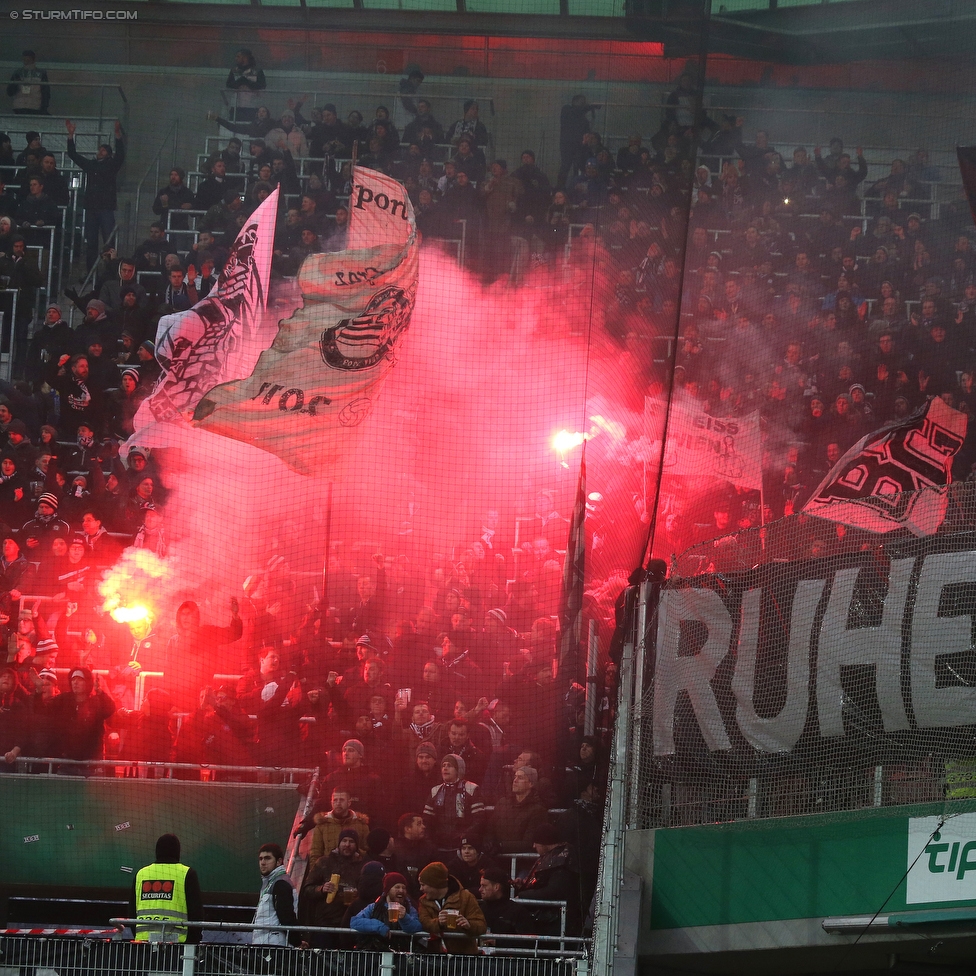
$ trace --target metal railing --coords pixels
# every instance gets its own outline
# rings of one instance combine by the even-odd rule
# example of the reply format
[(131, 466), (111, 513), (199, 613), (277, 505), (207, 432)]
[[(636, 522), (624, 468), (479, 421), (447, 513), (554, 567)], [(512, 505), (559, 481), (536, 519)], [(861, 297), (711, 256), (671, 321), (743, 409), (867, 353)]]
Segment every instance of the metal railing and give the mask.
[[(46, 282), (32, 289), (26, 286), (19, 290), (24, 292), (29, 304), (35, 311), (43, 306), (47, 299), (52, 293), (52, 276), (55, 261), (53, 243), (58, 227), (30, 227), (30, 233), (36, 236), (41, 236), (48, 231), (53, 245), (46, 251), (44, 246), (35, 243), (25, 245), (25, 250), (34, 254), (38, 270), (41, 274), (46, 276)], [(0, 305), (0, 317), (5, 335), (0, 355), (0, 378), (9, 382), (13, 377), (12, 373), (13, 365), (18, 353), (18, 342), (16, 325), (17, 317), (17, 307), (21, 297), (17, 289), (6, 287), (0, 287), (0, 295), (12, 295), (9, 328), (6, 319), (6, 310)], [(58, 265), (60, 266), (60, 248), (58, 254)], [(29, 344), (30, 336), (29, 330), (27, 338)]]
[[(133, 929), (135, 925), (150, 929), (150, 944), (172, 944), (177, 931), (184, 928), (201, 929), (205, 933), (245, 933), (268, 932), (278, 934), (297, 932), (301, 935), (316, 934), (362, 938), (364, 934), (349, 927), (302, 925), (264, 925), (252, 923), (203, 921), (171, 922), (120, 917), (110, 919), (110, 923), (122, 929)], [(492, 950), (492, 954), (509, 954), (526, 955), (536, 958), (582, 958), (588, 954), (589, 937), (561, 935), (515, 934), (487, 933), (476, 938), (479, 944), (486, 943)], [(391, 929), (389, 934), (399, 951), (412, 953), (425, 951), (430, 936), (429, 932), (409, 933)], [(452, 940), (468, 940), (472, 937), (461, 931), (440, 931), (438, 938), (448, 944)], [(557, 904), (550, 902), (535, 902), (536, 905)], [(191, 944), (186, 949), (196, 949)], [(262, 950), (270, 947), (259, 945)]]
[(932, 754), (924, 759), (907, 758), (886, 763), (853, 760), (850, 764), (790, 765), (771, 759), (766, 770), (754, 776), (713, 776), (710, 781), (696, 781), (676, 763), (662, 761), (657, 764), (657, 777), (642, 776), (640, 787), (633, 799), (632, 813), (641, 827), (665, 827), (744, 820), (767, 819), (846, 810), (857, 810), (943, 801), (946, 795), (945, 764), (951, 755)]
[[(14, 345), (15, 341), (14, 336), (19, 296), (19, 290), (10, 288), (0, 288), (0, 325), (3, 341), (0, 350), (0, 378), (9, 381), (12, 376)], [(9, 323), (6, 318), (9, 313)], [(9, 312), (7, 306), (9, 300)]]
[[(56, 239), (62, 235), (62, 226), (54, 225), (24, 227), (22, 232), (29, 242), (25, 247), (36, 254), (38, 269), (44, 277), (43, 288), (47, 297), (58, 293), (60, 282), (60, 272), (62, 261), (63, 247), (55, 247)], [(42, 244), (36, 242), (46, 236), (47, 240)], [(67, 222), (62, 216), (62, 224)]]
[[(150, 174), (154, 174), (154, 182), (151, 187), (151, 192), (154, 200), (156, 192), (156, 188), (160, 186), (162, 154), (171, 141), (172, 160), (169, 167), (176, 167), (179, 135), (179, 117), (175, 117), (171, 122), (163, 135), (159, 146), (136, 187), (133, 207), (134, 219), (137, 225), (141, 219), (141, 202), (143, 189)], [(135, 247), (138, 230), (130, 228), (133, 238), (131, 242), (130, 251)]]
[[(94, 287), (96, 273), (98, 266), (97, 260), (88, 271), (81, 284), (77, 287), (78, 294), (84, 294)], [(117, 249), (118, 241), (120, 237), (120, 222), (117, 221), (114, 226), (107, 240), (102, 243), (101, 247), (102, 251), (110, 247)], [(73, 303), (69, 309), (68, 322), (69, 326), (73, 326), (75, 312), (78, 311)], [(81, 215), (81, 224), (83, 225), (84, 219)]]
[[(388, 86), (363, 89), (358, 86), (345, 90), (341, 79), (328, 79), (331, 83), (329, 92), (312, 92), (299, 108), (302, 116), (309, 119), (312, 108), (333, 102), (339, 107), (338, 116), (344, 120), (350, 110), (362, 111), (365, 126), (373, 120), (369, 114), (375, 106), (369, 103), (384, 104), (395, 118), (400, 104), (399, 77), (391, 74)], [(456, 82), (450, 82), (452, 90), (448, 92), (437, 92), (437, 82), (429, 81), (424, 84), (424, 90), (408, 97), (425, 100), (430, 103), (435, 117), (450, 111), (461, 111), (464, 99), (473, 98), (485, 112), (481, 120), (487, 129), (494, 114), (494, 102), (491, 94), (477, 95), (468, 91), (458, 92)], [(254, 105), (271, 104), (276, 101), (266, 96), (283, 96), (294, 99), (296, 93), (295, 89), (278, 89), (266, 88), (256, 92), (242, 92), (235, 89), (221, 89), (221, 97), (227, 108), (236, 108), (243, 95), (250, 104), (241, 107), (252, 108), (251, 101)], [(447, 119), (437, 118), (446, 126), (457, 119)], [(356, 100), (365, 107), (352, 104)]]
[(609, 779), (604, 816), (604, 833), (598, 881), (594, 902), (594, 917), (593, 968), (595, 973), (603, 974), (612, 972), (614, 955), (617, 949), (624, 862), (625, 831), (631, 825), (627, 822), (628, 804), (637, 788), (631, 765), (632, 750), (641, 746), (640, 733), (641, 695), (637, 693), (642, 677), (646, 650), (647, 608), (655, 589), (648, 579), (641, 583), (635, 611), (632, 590), (625, 599), (625, 618), (622, 629), (623, 643), (618, 684), (617, 713), (614, 726), (610, 760)]
[[(25, 135), (27, 131), (39, 131), (41, 144), (48, 150), (64, 152), (68, 137), (64, 124), (65, 115), (29, 116), (0, 113), (0, 125), (13, 141), (15, 137)], [(77, 128), (74, 140), (79, 151), (84, 152), (93, 152), (100, 143), (108, 142), (112, 136), (116, 114), (106, 115), (100, 112), (98, 115), (70, 116)], [(80, 85), (76, 87), (94, 87), (89, 85)], [(68, 83), (62, 83), (67, 87), (73, 87)]]
[[(198, 220), (204, 216), (207, 211), (191, 209), (187, 210), (181, 209), (177, 210), (169, 209), (166, 215), (166, 238), (177, 248), (177, 253), (189, 255), (200, 231), (197, 226)], [(186, 222), (187, 226), (183, 228), (172, 227), (174, 218), (183, 218)], [(187, 238), (185, 247), (180, 238)]]
[(73, 760), (54, 757), (36, 757), (20, 756), (16, 761), (16, 771), (24, 772), (30, 771), (36, 775), (58, 775), (64, 772), (95, 778), (111, 779), (132, 777), (160, 779), (182, 778), (175, 773), (190, 771), (198, 773), (203, 781), (210, 781), (218, 778), (223, 782), (236, 782), (237, 776), (244, 785), (253, 785), (255, 777), (266, 776), (275, 778), (277, 782), (270, 784), (293, 786), (316, 774), (316, 769), (305, 767), (248, 765), (240, 766), (170, 762), (164, 763), (114, 759)]

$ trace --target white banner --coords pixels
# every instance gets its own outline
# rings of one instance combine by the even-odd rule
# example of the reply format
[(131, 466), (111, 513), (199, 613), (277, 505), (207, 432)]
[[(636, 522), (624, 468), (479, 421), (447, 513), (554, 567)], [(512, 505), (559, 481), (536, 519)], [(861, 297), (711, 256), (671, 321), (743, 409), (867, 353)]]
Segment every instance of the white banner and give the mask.
[[(671, 406), (663, 462), (664, 474), (721, 478), (739, 487), (757, 490), (762, 488), (762, 446), (758, 410), (744, 417), (713, 417), (696, 404), (674, 401)], [(645, 425), (648, 430), (654, 429), (650, 416), (654, 408), (652, 398), (645, 398)]]
[(155, 355), (163, 371), (152, 392), (137, 411), (134, 426), (137, 432), (155, 421), (176, 421), (190, 418), (194, 409), (206, 393), (219, 384), (247, 376), (275, 336), (277, 324), (266, 315), (267, 302), (279, 192), (277, 187), (246, 222), (237, 236), (214, 290), (190, 309), (161, 318), (157, 327)]
[(281, 326), (271, 347), (262, 353), (250, 377), (224, 384), (210, 391), (197, 408), (194, 418), (200, 428), (253, 444), (282, 458), (295, 470), (304, 474), (326, 474), (354, 447), (355, 429), (367, 418), (389, 370), (395, 365), (397, 344), (408, 327), (416, 295), (420, 252), (413, 210), (405, 189), (393, 179), (373, 171), (357, 169), (350, 201), (349, 242), (360, 245), (341, 252), (310, 255), (302, 265), (298, 277), (304, 304)]

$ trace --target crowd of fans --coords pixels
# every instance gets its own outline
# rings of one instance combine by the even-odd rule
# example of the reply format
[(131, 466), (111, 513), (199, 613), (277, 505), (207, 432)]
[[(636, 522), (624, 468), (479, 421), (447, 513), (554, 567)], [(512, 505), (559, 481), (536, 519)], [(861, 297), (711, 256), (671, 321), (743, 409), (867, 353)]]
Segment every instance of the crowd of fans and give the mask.
[[(499, 854), (535, 851), (541, 858), (516, 885), (526, 897), (567, 902), (569, 931), (578, 932), (595, 889), (610, 717), (606, 700), (596, 736), (582, 735), (583, 689), (573, 684), (565, 694), (555, 686), (555, 628), (549, 616), (529, 621), (538, 608), (525, 596), (510, 615), (496, 607), (483, 614), (488, 585), (465, 556), (455, 579), (434, 575), (417, 614), (390, 627), (391, 611), (411, 582), (396, 572), (388, 579), (385, 559), (377, 554), (373, 573), (357, 578), (358, 600), (335, 620), (313, 608), (295, 633), (276, 631), (271, 602), (290, 581), (280, 562), (249, 584), (243, 604), (231, 601), (227, 626), (204, 624), (195, 603), (181, 605), (173, 629), (148, 622), (130, 632), (100, 612), (94, 585), (119, 550), (91, 506), (83, 506), (82, 531), (72, 537), (54, 492), (41, 495), (40, 514), (3, 543), (5, 621), (13, 651), (0, 676), (0, 770), (48, 770), (29, 756), (76, 760), (53, 765), (58, 773), (87, 775), (130, 762), (206, 764), (210, 778), (250, 780), (264, 775), (252, 767), (320, 767), (314, 803), (299, 832), (310, 864), (298, 910), (308, 925), (345, 925), (354, 895), (372, 900), (376, 879), (362, 870), (371, 859), (403, 874), (410, 893), (418, 897), (425, 864), (445, 862), (453, 885), (506, 901), (510, 890)], [(559, 907), (549, 905), (513, 914), (508, 931), (554, 935), (562, 930)], [(256, 660), (238, 679), (214, 674), (224, 661)], [(153, 683), (137, 708), (132, 697), (143, 670), (153, 672)], [(13, 609), (26, 592), (43, 596), (18, 616)], [(521, 635), (508, 621), (528, 628)]]
[[(893, 420), (904, 418), (934, 395), (970, 415), (973, 410), (973, 367), (976, 362), (976, 273), (972, 248), (972, 220), (964, 197), (940, 203), (938, 219), (932, 219), (934, 186), (940, 175), (920, 149), (908, 162), (893, 160), (890, 173), (867, 187), (863, 182), (867, 168), (860, 148), (853, 164), (840, 139), (832, 139), (828, 153), (796, 146), (788, 165), (760, 131), (753, 147), (741, 143), (741, 119), (728, 118), (703, 152), (735, 150), (738, 160), (704, 156), (716, 169), (700, 166), (693, 176), (694, 203), (687, 232), (680, 328), (675, 361), (674, 396), (721, 418), (741, 417), (759, 410), (763, 426), (765, 511), (760, 510), (760, 493), (722, 488), (697, 496), (696, 507), (682, 502), (680, 490), (666, 496), (660, 552), (680, 552), (687, 546), (796, 512), (838, 459), (864, 435)], [(616, 316), (627, 334), (642, 316), (673, 321), (678, 266), (676, 250), (658, 237), (635, 268), (620, 270), (616, 290)], [(954, 461), (954, 479), (971, 479), (975, 457), (971, 434)]]
[[(717, 418), (762, 413), (766, 449), (764, 495), (717, 487), (691, 504), (686, 490), (665, 495), (669, 511), (659, 551), (675, 552), (733, 527), (747, 528), (795, 511), (838, 458), (864, 433), (912, 411), (934, 394), (968, 413), (971, 409), (976, 333), (976, 279), (969, 208), (963, 194), (950, 194), (924, 148), (890, 162), (887, 173), (872, 181), (863, 151), (845, 151), (843, 139), (778, 151), (762, 129), (746, 143), (743, 117), (705, 114), (691, 75), (681, 76), (649, 145), (636, 133), (622, 146), (605, 146), (592, 123), (598, 107), (579, 94), (561, 111), (560, 170), (553, 184), (527, 147), (515, 167), (489, 153), (490, 141), (475, 101), (464, 102), (462, 117), (451, 123), (437, 119), (421, 94), (423, 77), (416, 71), (401, 83), (401, 111), (412, 120), (398, 129), (386, 107), (378, 105), (367, 125), (356, 109), (343, 120), (331, 102), (302, 115), (303, 100), (277, 119), (260, 105), (242, 124), (221, 120), (250, 138), (242, 162), (243, 143), (233, 143), (207, 160), (247, 188), (246, 211), (278, 184), (286, 191), (285, 217), (275, 246), (277, 272), (291, 274), (309, 252), (343, 247), (350, 155), (405, 182), (426, 239), (465, 240), (464, 262), (488, 280), (554, 266), (587, 281), (595, 321), (627, 352), (652, 396), (667, 390), (670, 355), (675, 357), (674, 395), (696, 402)], [(971, 436), (953, 465), (956, 480), (970, 477), (974, 458)], [(678, 347), (663, 353), (655, 338), (671, 338), (679, 321)], [(301, 153), (311, 165), (300, 179), (295, 163)], [(223, 231), (229, 238), (243, 218), (238, 214)], [(214, 213), (203, 224), (219, 231)]]
[[(354, 112), (341, 124), (329, 104), (303, 118), (300, 103), (275, 120), (257, 104), (219, 122), (249, 135), (247, 159), (235, 139), (209, 158), (194, 190), (176, 167), (152, 205), (160, 219), (131, 255), (118, 257), (111, 245), (117, 176), (126, 152), (122, 130), (91, 159), (75, 151), (73, 122), (66, 122), (67, 154), (84, 175), (86, 259), (94, 271), (92, 292), (64, 291), (85, 317), (69, 328), (58, 302), (50, 302), (23, 345), (14, 383), (0, 383), (0, 517), (4, 536), (0, 601), (12, 651), (0, 678), (0, 770), (34, 770), (30, 757), (70, 760), (54, 767), (64, 774), (97, 772), (107, 762), (176, 762), (238, 767), (237, 779), (243, 766), (321, 768), (317, 804), (302, 830), (311, 865), (299, 912), (311, 924), (339, 924), (350, 909), (348, 897), (328, 898), (336, 874), (342, 891), (373, 892), (377, 879), (361, 868), (370, 859), (402, 872), (411, 897), (419, 897), (422, 868), (444, 862), (449, 897), (470, 903), (479, 892), (510, 931), (559, 932), (559, 907), (513, 908), (499, 852), (537, 852), (541, 857), (518, 887), (537, 899), (567, 901), (570, 930), (578, 931), (594, 890), (614, 684), (614, 666), (605, 667), (594, 736), (584, 735), (584, 688), (559, 671), (557, 641), (562, 559), (570, 527), (547, 491), (520, 513), (520, 543), (509, 515), (489, 509), (456, 548), (454, 558), (375, 557), (368, 566), (331, 565), (331, 605), (315, 605), (292, 627), (274, 609), (297, 584), (280, 557), (249, 582), (223, 625), (202, 622), (198, 605), (185, 602), (172, 623), (151, 618), (123, 626), (104, 613), (98, 583), (128, 545), (166, 557), (166, 473), (148, 450), (121, 447), (133, 433), (133, 418), (160, 373), (152, 341), (160, 316), (188, 308), (212, 289), (242, 220), (279, 184), (285, 206), (275, 248), (275, 274), (294, 274), (304, 255), (322, 247), (341, 248), (349, 168), (332, 161), (359, 152), (360, 165), (382, 166), (408, 182), (425, 234), (436, 236), (420, 187), (433, 163), (414, 159), (418, 145), (431, 156), (442, 141), (458, 148), (457, 184), (487, 200), (493, 184), (475, 162), (487, 137), (475, 103), (465, 104), (462, 118), (444, 127), (405, 94), (415, 118), (401, 136), (382, 108), (367, 127)], [(11, 223), (0, 243), (10, 281), (22, 291), (21, 317), (41, 278), (24, 250), (32, 232), (61, 218), (44, 191), (62, 180), (36, 133), (28, 133), (27, 146), (14, 161), (22, 194), (0, 196)], [(261, 86), (263, 77), (243, 51), (227, 85)], [(531, 214), (517, 208), (510, 177), (500, 176), (513, 205), (505, 204), (505, 231)], [(456, 182), (447, 163), (432, 190), (449, 205)], [(552, 191), (538, 169), (532, 215)], [(300, 180), (296, 159), (325, 158)], [(472, 256), (480, 262), (480, 233), (472, 222)], [(603, 601), (608, 618), (617, 589)], [(488, 222), (485, 241), (502, 226)]]
[[(0, 175), (14, 167), (13, 191), (0, 184), (0, 274), (23, 293), (14, 327), (22, 339), (14, 383), (0, 383), (0, 517), (3, 535), (0, 599), (12, 653), (0, 678), (0, 768), (16, 769), (19, 756), (323, 768), (318, 804), (305, 826), (312, 867), (302, 904), (310, 917), (334, 925), (350, 907), (325, 890), (337, 873), (346, 887), (362, 885), (361, 864), (376, 859), (402, 875), (416, 896), (419, 870), (438, 854), (468, 891), (492, 882), (495, 850), (533, 848), (585, 882), (574, 897), (576, 917), (592, 891), (615, 677), (614, 663), (603, 660), (595, 737), (583, 736), (583, 689), (556, 675), (560, 581), (569, 523), (545, 491), (521, 517), (520, 543), (493, 509), (458, 543), (456, 558), (375, 557), (373, 566), (338, 563), (330, 606), (315, 606), (290, 629), (269, 609), (294, 583), (279, 560), (249, 588), (224, 627), (202, 622), (196, 603), (182, 605), (175, 619), (126, 628), (100, 613), (97, 581), (128, 545), (166, 557), (166, 472), (141, 448), (119, 454), (136, 412), (160, 373), (152, 344), (159, 316), (190, 307), (212, 289), (241, 223), (278, 186), (283, 194), (273, 273), (292, 276), (308, 253), (344, 247), (351, 157), (404, 181), (426, 239), (466, 240), (465, 262), (486, 278), (559, 268), (589, 283), (593, 318), (640, 373), (651, 396), (664, 394), (669, 369), (655, 342), (678, 331), (673, 393), (722, 418), (761, 412), (766, 432), (765, 496), (720, 485), (687, 505), (665, 487), (658, 550), (669, 551), (791, 512), (837, 458), (863, 434), (936, 396), (969, 414), (975, 406), (976, 268), (968, 206), (935, 201), (940, 173), (920, 150), (869, 185), (864, 154), (845, 152), (842, 141), (780, 153), (761, 130), (746, 144), (742, 118), (704, 114), (691, 76), (682, 75), (649, 146), (636, 134), (614, 152), (592, 127), (596, 107), (580, 94), (560, 114), (560, 169), (553, 185), (527, 147), (515, 167), (494, 153), (476, 101), (465, 101), (459, 119), (437, 119), (416, 70), (401, 82), (397, 125), (384, 105), (367, 119), (359, 110), (296, 100), (277, 118), (260, 102), (265, 79), (249, 51), (241, 51), (226, 84), (239, 94), (233, 118), (211, 117), (236, 135), (207, 157), (195, 187), (177, 166), (153, 201), (159, 220), (129, 256), (109, 246), (125, 140), (122, 130), (92, 158), (77, 153), (69, 120), (67, 154), (84, 176), (86, 260), (95, 271), (91, 293), (64, 292), (85, 318), (69, 329), (60, 303), (50, 301), (28, 335), (40, 273), (25, 248), (68, 201), (68, 183), (34, 131), (18, 156), (0, 134)], [(587, 541), (606, 586), (593, 600), (612, 628), (613, 602), (625, 583), (596, 499), (591, 506)], [(165, 673), (137, 703), (134, 685), (142, 669)], [(970, 476), (974, 459), (971, 436), (955, 461), (959, 477)], [(25, 593), (42, 601), (20, 613)]]
[[(665, 479), (655, 549), (663, 555), (797, 512), (836, 461), (862, 436), (913, 411), (935, 395), (970, 416), (973, 411), (973, 368), (976, 363), (976, 278), (972, 218), (964, 194), (947, 191), (924, 149), (890, 163), (890, 172), (870, 183), (863, 151), (846, 152), (841, 138), (831, 138), (828, 148), (800, 146), (779, 153), (765, 131), (757, 131), (753, 145), (743, 142), (741, 117), (680, 116), (680, 106), (666, 116), (660, 135), (666, 135), (664, 166), (654, 164), (649, 193), (635, 195), (630, 184), (609, 188), (609, 213), (601, 225), (615, 280), (605, 323), (632, 352), (637, 339), (672, 336), (680, 308), (672, 396), (717, 418), (745, 417), (759, 410), (763, 433), (763, 494), (717, 483), (705, 490), (683, 478)], [(971, 432), (952, 466), (955, 480), (972, 479), (975, 457)], [(844, 543), (825, 522), (811, 537), (812, 552)], [(665, 395), (666, 368), (653, 363), (648, 370), (650, 396)], [(686, 76), (671, 97), (672, 105), (694, 93)], [(697, 158), (688, 151), (697, 137)], [(644, 345), (645, 362), (655, 355)]]
[[(436, 849), (424, 839), (424, 821), (410, 813), (401, 818), (402, 831), (382, 852), (373, 847), (360, 854), (355, 830), (341, 830), (337, 848), (307, 873), (299, 897), (299, 920), (312, 924), (349, 926), (356, 932), (355, 945), (361, 949), (381, 949), (387, 947), (391, 926), (388, 901), (405, 906), (398, 930), (409, 933), (428, 932), (436, 941), (426, 947), (459, 954), (477, 953), (477, 938), (485, 934), (563, 935), (559, 904), (537, 905), (533, 902), (566, 902), (565, 931), (580, 932), (580, 876), (574, 848), (561, 840), (562, 831), (544, 822), (532, 832), (532, 846), (539, 859), (513, 884), (519, 901), (511, 900), (510, 870), (486, 852), (476, 837), (465, 836), (450, 861), (436, 860)], [(310, 944), (329, 948), (343, 943), (334, 936), (319, 934), (308, 939)], [(600, 831), (598, 816), (591, 825), (591, 833), (580, 841), (599, 841)], [(349, 893), (343, 897), (328, 903), (330, 890)], [(401, 886), (392, 900), (387, 897), (393, 885)], [(383, 830), (374, 843), (381, 844), (389, 835)], [(584, 891), (591, 883), (583, 878)]]

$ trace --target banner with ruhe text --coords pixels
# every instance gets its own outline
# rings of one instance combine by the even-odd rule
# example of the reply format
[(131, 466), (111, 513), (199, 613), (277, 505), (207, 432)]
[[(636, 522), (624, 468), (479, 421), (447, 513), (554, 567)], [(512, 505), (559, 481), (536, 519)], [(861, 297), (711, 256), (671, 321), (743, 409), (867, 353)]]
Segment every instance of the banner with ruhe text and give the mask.
[(691, 578), (673, 578), (664, 586), (657, 616), (653, 678), (653, 749), (655, 756), (727, 752), (747, 756), (794, 753), (816, 762), (856, 747), (872, 762), (933, 752), (950, 755), (969, 742), (976, 719), (976, 655), (973, 638), (976, 609), (976, 552), (969, 532), (921, 539), (887, 536), (876, 545), (835, 555), (790, 562), (771, 561), (744, 572), (714, 572)]

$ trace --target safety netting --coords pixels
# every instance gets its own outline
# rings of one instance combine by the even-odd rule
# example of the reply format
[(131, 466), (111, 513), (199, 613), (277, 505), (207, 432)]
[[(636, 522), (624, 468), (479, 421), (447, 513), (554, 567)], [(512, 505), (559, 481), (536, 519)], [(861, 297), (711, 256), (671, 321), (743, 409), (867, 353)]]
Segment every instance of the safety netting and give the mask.
[[(5, 120), (13, 141), (0, 169), (17, 194), (3, 240), (6, 455), (0, 464), (9, 670), (4, 683), (3, 766), (20, 788), (13, 882), (34, 883), (70, 860), (74, 883), (125, 887), (160, 832), (182, 832), (208, 891), (248, 889), (226, 823), (243, 824), (250, 859), (264, 840), (287, 846), (295, 882), (339, 852), (339, 825), (354, 823), (361, 857), (400, 866), (414, 884), (425, 859), (442, 860), (474, 891), (491, 865), (555, 901), (521, 924), (528, 931), (579, 931), (596, 883), (603, 795), (616, 708), (621, 595), (635, 570), (660, 557), (671, 573), (641, 652), (643, 703), (631, 749), (632, 822), (645, 827), (945, 797), (947, 762), (964, 780), (972, 675), (967, 588), (976, 296), (972, 222), (952, 147), (967, 136), (969, 93), (927, 62), (800, 67), (711, 53), (706, 30), (687, 59), (655, 42), (533, 42), (508, 60), (487, 55), (476, 73), (420, 46), (437, 66), (402, 63), (402, 78), (357, 69), (291, 77), (269, 48), (233, 52), (222, 103), (198, 121), (191, 147), (113, 238), (120, 167), (134, 137), (73, 94), (77, 122)], [(28, 57), (13, 94), (32, 111), (54, 111), (58, 87)], [(574, 889), (546, 889), (531, 867), (539, 854), (565, 857)], [(348, 905), (334, 898), (316, 919), (341, 924)], [(334, 39), (338, 58), (366, 42)]]
[[(640, 733), (640, 785), (633, 795), (633, 815), (643, 826), (789, 816), (972, 797), (974, 656), (972, 636), (973, 494), (970, 483), (950, 489), (929, 489), (950, 511), (939, 532), (922, 538), (901, 530), (881, 535), (800, 513), (779, 520), (767, 528), (744, 531), (697, 546), (676, 558), (680, 573), (668, 579), (647, 635), (647, 666)], [(921, 499), (892, 496), (888, 500), (904, 507)]]
[[(756, 91), (737, 101), (707, 83), (693, 183), (671, 386), (647, 390), (647, 429), (667, 432), (650, 446), (660, 475), (652, 547), (669, 573), (651, 607), (637, 657), (640, 688), (631, 744), (629, 824), (643, 827), (794, 816), (904, 804), (972, 799), (973, 789), (972, 508), (972, 339), (971, 216), (966, 198), (967, 154), (953, 145), (968, 139), (949, 98), (921, 64), (912, 68), (919, 89), (909, 94), (894, 78), (888, 104), (904, 109), (897, 122), (872, 115), (881, 107), (853, 85), (846, 108), (829, 92)], [(774, 68), (759, 88), (779, 86)], [(801, 86), (809, 73), (796, 67), (792, 80)], [(754, 140), (742, 135), (754, 120)]]
[[(641, 260), (632, 243), (623, 257), (607, 235), (616, 161), (597, 129), (654, 128), (633, 93), (622, 103), (606, 81), (551, 97), (564, 129), (561, 154), (504, 129), (493, 114), (517, 111), (507, 88), (495, 103), (489, 79), (453, 80), (404, 71), (403, 80), (323, 78), (299, 105), (281, 88), (264, 93), (278, 131), (233, 88), (218, 116), (201, 123), (189, 157), (155, 188), (154, 221), (118, 246), (92, 218), (95, 179), (132, 141), (96, 120), (41, 134), (71, 180), (61, 254), (48, 253), (34, 233), (48, 285), (22, 280), (7, 321), (12, 381), (2, 387), (11, 415), (2, 502), (10, 538), (3, 552), (10, 655), (4, 688), (3, 741), (13, 832), (22, 837), (9, 883), (127, 889), (161, 833), (176, 832), (205, 892), (248, 893), (258, 888), (257, 846), (270, 841), (284, 849), (303, 923), (343, 928), (351, 917), (361, 872), (370, 860), (403, 873), (416, 900), (422, 868), (439, 861), (475, 896), (489, 868), (506, 906), (512, 890), (542, 905), (516, 908), (509, 929), (527, 935), (578, 934), (594, 891), (617, 679), (610, 657), (615, 601), (646, 550), (653, 492), (643, 405), (648, 366), (644, 336), (628, 327), (615, 289), (619, 268)], [(318, 945), (353, 944), (348, 935), (319, 937)], [(553, 864), (533, 874), (540, 852)], [(121, 904), (92, 911), (124, 916)]]

